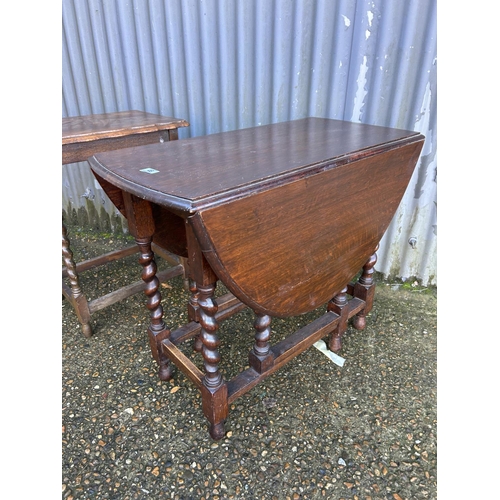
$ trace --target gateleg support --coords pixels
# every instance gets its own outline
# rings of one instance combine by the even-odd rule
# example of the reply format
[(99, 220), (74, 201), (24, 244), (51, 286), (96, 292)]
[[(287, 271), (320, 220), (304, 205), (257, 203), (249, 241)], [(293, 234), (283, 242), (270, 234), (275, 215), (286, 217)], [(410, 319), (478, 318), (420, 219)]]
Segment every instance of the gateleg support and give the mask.
[(339, 352), (342, 347), (342, 338), (348, 327), (349, 310), (347, 298), (347, 287), (345, 287), (328, 303), (327, 310), (330, 312), (334, 312), (340, 317), (337, 325), (330, 335), (329, 344), (329, 349), (333, 352)]
[(271, 369), (274, 364), (275, 357), (269, 342), (271, 331), (271, 318), (267, 315), (255, 313), (255, 319), (254, 323), (255, 333), (255, 340), (253, 348), (249, 353), (249, 365), (258, 373), (263, 373)]
[(170, 337), (170, 330), (163, 321), (163, 309), (161, 305), (161, 294), (159, 290), (160, 284), (157, 274), (157, 267), (152, 249), (152, 239), (155, 229), (151, 205), (148, 201), (139, 198), (129, 193), (124, 192), (123, 197), (129, 230), (139, 247), (139, 262), (143, 268), (141, 276), (146, 286), (144, 292), (147, 297), (146, 307), (150, 312), (150, 323), (148, 329), (148, 336), (152, 355), (159, 366), (159, 379), (165, 381), (172, 378), (172, 367), (168, 357), (162, 352), (161, 342)]
[(373, 277), (374, 269), (373, 269), (377, 261), (377, 256), (376, 252), (380, 246), (377, 245), (374, 252), (363, 267), (362, 273), (358, 281), (353, 288), (353, 296), (362, 300), (365, 302), (364, 308), (357, 314), (353, 318), (352, 324), (355, 329), (362, 330), (366, 327), (366, 315), (372, 310), (375, 290), (375, 285)]

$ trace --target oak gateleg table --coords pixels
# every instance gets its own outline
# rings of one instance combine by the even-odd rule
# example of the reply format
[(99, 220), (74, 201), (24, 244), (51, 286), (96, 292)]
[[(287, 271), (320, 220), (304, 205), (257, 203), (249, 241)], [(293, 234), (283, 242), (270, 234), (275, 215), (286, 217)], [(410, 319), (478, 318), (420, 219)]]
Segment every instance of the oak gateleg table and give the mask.
[[(412, 176), (425, 138), (416, 132), (321, 118), (302, 119), (175, 141), (162, 146), (150, 145), (97, 154), (89, 159), (92, 171), (114, 204), (128, 220), (129, 229), (140, 249), (140, 261), (150, 317), (148, 332), (152, 354), (159, 366), (159, 379), (170, 380), (174, 363), (201, 391), (203, 412), (208, 420), (210, 436), (216, 440), (223, 437), (229, 404), (323, 337), (329, 336), (329, 349), (340, 351), (342, 337), (351, 318), (355, 329), (363, 329), (373, 302), (373, 272), (378, 244), (396, 211)], [(189, 321), (173, 331), (165, 325), (152, 244), (187, 259), (190, 294), (187, 306)], [(226, 381), (218, 367), (220, 362), (218, 327), (220, 322), (247, 307), (255, 312), (255, 340), (248, 356), (248, 368)], [(324, 314), (272, 346), (271, 318), (301, 315), (316, 309), (325, 305)], [(194, 338), (193, 349), (201, 354), (202, 367), (181, 351), (179, 344)], [(214, 292), (218, 279), (230, 292), (215, 300)], [(361, 269), (359, 280), (353, 281)]]
[[(188, 122), (184, 120), (136, 110), (124, 111), (62, 118), (62, 165), (86, 161), (89, 156), (99, 152), (115, 150), (134, 146), (161, 143), (178, 139), (178, 128), (189, 126)], [(92, 336), (93, 330), (90, 322), (92, 314), (144, 289), (144, 283), (138, 282), (126, 285), (89, 301), (80, 283), (80, 273), (102, 266), (135, 253), (139, 250), (135, 244), (77, 263), (74, 258), (67, 229), (63, 222), (62, 227), (62, 256), (64, 264), (62, 271), (62, 293), (75, 310), (85, 338)], [(162, 279), (167, 280), (184, 272), (183, 263), (170, 254), (161, 255), (175, 266), (162, 274)]]

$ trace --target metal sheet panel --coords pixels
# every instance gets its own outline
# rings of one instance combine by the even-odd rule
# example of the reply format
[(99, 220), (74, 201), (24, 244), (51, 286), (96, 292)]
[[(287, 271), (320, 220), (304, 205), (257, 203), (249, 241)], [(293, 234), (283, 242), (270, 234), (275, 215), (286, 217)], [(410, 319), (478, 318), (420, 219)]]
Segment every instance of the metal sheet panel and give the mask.
[[(177, 0), (62, 0), (63, 24), (63, 114), (68, 116), (136, 109), (187, 119), (191, 126), (180, 130), (179, 139), (309, 116), (333, 118), (420, 131), (427, 137), (424, 150), (408, 190), (380, 246), (376, 268), (387, 276), (416, 277), (424, 284), (437, 284), (436, 224), (436, 0)], [(63, 212), (85, 223), (126, 232), (126, 225), (94, 180), (86, 163), (63, 167)]]

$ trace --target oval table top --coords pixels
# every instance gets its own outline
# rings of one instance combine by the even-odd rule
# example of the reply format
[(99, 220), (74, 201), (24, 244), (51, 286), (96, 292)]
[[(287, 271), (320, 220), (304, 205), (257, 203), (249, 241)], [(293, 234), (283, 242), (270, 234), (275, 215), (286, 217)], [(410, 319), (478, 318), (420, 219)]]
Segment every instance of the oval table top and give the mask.
[(352, 279), (374, 251), (395, 213), (412, 175), (425, 139), (418, 132), (319, 118), (297, 120), (147, 146), (135, 147), (96, 155), (89, 159), (92, 170), (100, 177), (122, 190), (166, 208), (186, 219), (193, 229), (206, 259), (214, 271), (234, 295), (258, 312), (281, 317), (306, 313), (328, 301)]

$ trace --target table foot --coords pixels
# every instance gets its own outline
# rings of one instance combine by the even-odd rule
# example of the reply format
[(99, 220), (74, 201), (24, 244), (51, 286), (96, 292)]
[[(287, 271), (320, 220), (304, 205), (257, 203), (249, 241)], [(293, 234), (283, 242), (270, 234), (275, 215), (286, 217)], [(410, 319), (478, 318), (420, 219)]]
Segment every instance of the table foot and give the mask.
[(165, 363), (160, 363), (159, 369), (158, 371), (159, 379), (162, 381), (169, 381), (173, 376), (173, 368), (169, 360), (166, 360), (169, 362)]
[(366, 316), (362, 315), (362, 313), (360, 313), (354, 317), (352, 321), (352, 323), (353, 327), (357, 330), (363, 330), (366, 326)]
[(228, 401), (228, 390), (227, 385), (225, 382), (218, 388), (214, 390), (206, 386), (206, 381), (204, 381), (201, 390), (203, 411), (205, 416), (209, 422), (209, 431), (211, 436), (214, 440), (218, 440), (224, 437), (224, 424), (227, 418), (229, 412)]
[(225, 434), (224, 422), (220, 422), (216, 424), (210, 424), (209, 429), (210, 436), (215, 440), (219, 440), (223, 438)]
[(82, 327), (82, 332), (84, 336), (84, 337), (88, 338), (92, 337), (93, 333), (93, 331), (91, 326), (89, 323), (85, 323), (81, 325)]
[(336, 335), (332, 334), (330, 338), (328, 346), (329, 350), (336, 353), (340, 351), (342, 348), (342, 341), (341, 336)]

